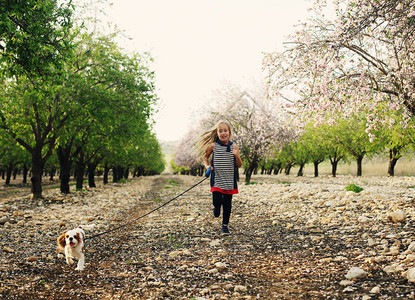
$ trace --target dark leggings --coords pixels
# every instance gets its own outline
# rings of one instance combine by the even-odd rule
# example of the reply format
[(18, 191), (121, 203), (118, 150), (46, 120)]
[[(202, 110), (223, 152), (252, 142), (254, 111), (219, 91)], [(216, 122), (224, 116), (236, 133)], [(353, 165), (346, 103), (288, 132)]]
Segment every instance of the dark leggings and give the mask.
[(232, 202), (232, 194), (224, 194), (220, 192), (216, 191), (212, 191), (213, 200), (213, 204), (216, 208), (220, 209), (221, 206), (223, 206), (223, 223), (221, 224), (229, 224), (230, 214), (231, 214)]

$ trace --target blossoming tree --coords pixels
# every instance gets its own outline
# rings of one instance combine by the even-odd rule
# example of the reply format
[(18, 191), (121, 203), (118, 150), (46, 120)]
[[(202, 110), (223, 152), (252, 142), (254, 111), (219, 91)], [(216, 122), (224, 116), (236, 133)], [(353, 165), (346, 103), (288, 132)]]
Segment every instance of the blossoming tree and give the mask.
[(384, 112), (380, 108), (397, 111), (409, 120), (415, 116), (415, 81), (413, 77), (415, 66), (414, 54), (415, 48), (413, 33), (415, 26), (415, 2), (403, 0), (381, 0), (377, 1), (363, 0), (336, 0), (334, 4), (336, 15), (335, 20), (329, 20), (319, 13), (326, 1), (316, 1), (315, 10), (315, 17), (293, 36), (286, 52), (266, 54), (264, 63), (269, 72), (269, 76), (272, 88), (280, 92), (286, 91), (290, 88), (291, 95), (295, 95), (297, 103), (305, 112), (315, 114), (317, 123), (323, 122), (327, 112), (342, 111), (345, 118), (363, 109), (374, 116), (367, 124), (369, 137), (372, 142), (375, 137), (372, 128), (384, 119)]

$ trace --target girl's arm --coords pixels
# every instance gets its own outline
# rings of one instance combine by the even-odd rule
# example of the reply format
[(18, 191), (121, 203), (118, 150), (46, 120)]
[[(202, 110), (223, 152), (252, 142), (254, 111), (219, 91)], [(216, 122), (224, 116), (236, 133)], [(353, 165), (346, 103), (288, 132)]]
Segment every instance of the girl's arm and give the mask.
[(242, 167), (242, 161), (240, 155), (239, 148), (238, 146), (234, 144), (233, 153), (235, 157), (236, 161), (236, 165), (238, 168)]
[(210, 167), (211, 167), (209, 163), (209, 158), (212, 153), (214, 149), (214, 143), (212, 143), (207, 149), (203, 157), (203, 160), (205, 168), (208, 169)]

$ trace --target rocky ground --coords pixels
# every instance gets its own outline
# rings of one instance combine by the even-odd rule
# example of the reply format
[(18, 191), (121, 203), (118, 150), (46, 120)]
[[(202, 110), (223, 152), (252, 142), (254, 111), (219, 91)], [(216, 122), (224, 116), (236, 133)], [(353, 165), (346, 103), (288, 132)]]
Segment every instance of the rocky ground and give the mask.
[[(234, 197), (229, 236), (221, 236), (220, 231), (221, 220), (213, 217), (211, 201), (207, 180), (177, 199), (146, 217), (138, 219), (144, 214), (159, 206), (203, 179), (198, 177), (170, 175), (136, 178), (129, 182), (73, 192), (69, 195), (61, 195), (56, 188), (45, 189), (43, 201), (32, 201), (23, 188), (3, 188), (0, 192), (0, 297), (4, 299), (271, 299), (399, 299), (415, 298), (415, 219), (415, 177), (337, 177), (254, 176), (252, 185), (240, 184), (240, 194)], [(93, 228), (87, 231), (86, 268), (81, 273), (66, 265), (64, 257), (56, 252), (56, 239), (63, 232), (80, 224), (89, 224)], [(364, 189), (359, 193), (344, 190), (352, 182)], [(93, 236), (125, 224), (126, 226), (99, 236)]]

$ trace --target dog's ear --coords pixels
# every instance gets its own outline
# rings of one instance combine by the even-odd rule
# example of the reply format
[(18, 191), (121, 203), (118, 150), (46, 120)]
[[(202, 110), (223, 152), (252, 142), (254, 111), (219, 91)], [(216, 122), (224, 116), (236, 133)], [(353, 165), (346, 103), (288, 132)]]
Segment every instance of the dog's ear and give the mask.
[(65, 233), (63, 234), (59, 237), (58, 238), (57, 240), (58, 244), (61, 248), (65, 248), (66, 244)]

